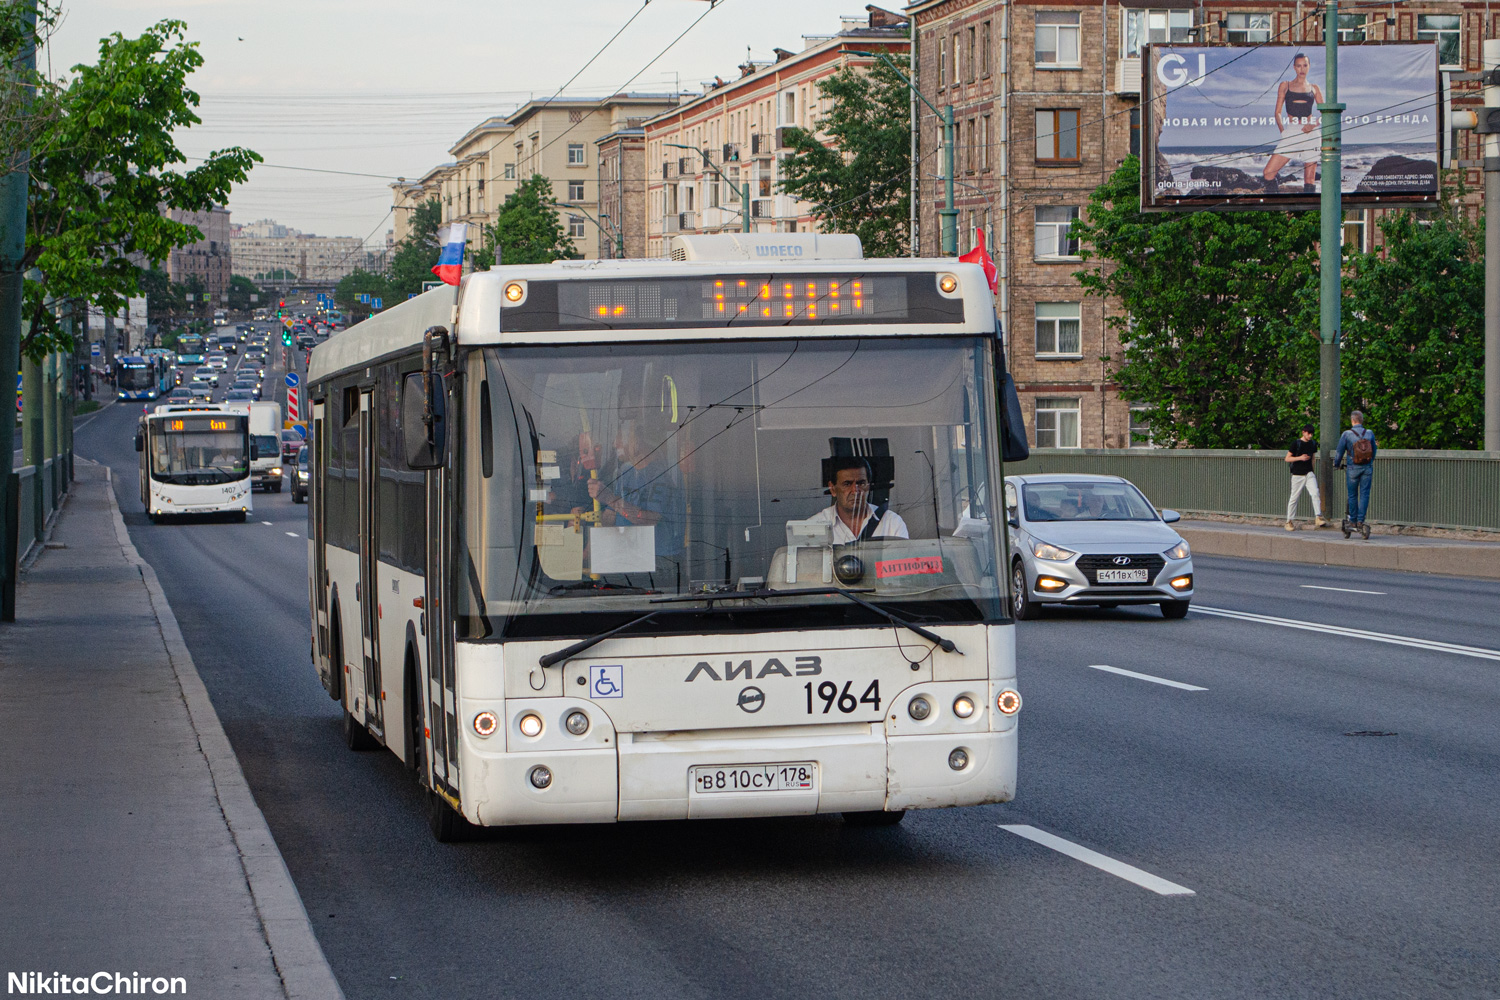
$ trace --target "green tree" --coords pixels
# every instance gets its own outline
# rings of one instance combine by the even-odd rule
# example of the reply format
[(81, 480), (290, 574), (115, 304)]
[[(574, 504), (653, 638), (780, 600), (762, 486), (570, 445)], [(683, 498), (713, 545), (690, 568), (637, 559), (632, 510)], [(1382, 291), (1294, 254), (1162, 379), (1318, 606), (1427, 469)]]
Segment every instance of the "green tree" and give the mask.
[(1384, 448), (1480, 449), (1483, 415), (1484, 326), (1484, 228), (1448, 203), (1428, 220), (1406, 211), (1389, 214), (1379, 222), (1385, 246), (1355, 257), (1345, 285), (1341, 388), (1342, 410), (1362, 409)]
[[(1160, 444), (1208, 448), (1274, 447), (1292, 439), (1292, 430), (1316, 415), (1317, 355), (1316, 312), (1318, 213), (1239, 212), (1147, 213), (1139, 212), (1139, 160), (1131, 156), (1091, 196), (1086, 219), (1075, 223), (1072, 234), (1082, 239), (1081, 257), (1098, 265), (1075, 273), (1089, 295), (1110, 297), (1124, 310), (1106, 321), (1117, 333), (1123, 356), (1105, 359), (1123, 397), (1146, 407), (1154, 439)], [(1314, 387), (1309, 411), (1307, 385)]]
[(182, 286), (171, 282), (167, 273), (159, 268), (141, 268), (136, 281), (138, 293), (147, 297), (148, 322), (159, 324), (170, 324), (187, 310), (186, 291)]
[(185, 41), (185, 24), (165, 19), (132, 40), (115, 33), (100, 41), (98, 65), (75, 65), (68, 80), (38, 87), (37, 109), (51, 124), (33, 145), (24, 267), (38, 269), (41, 279), (26, 281), (24, 309), (31, 326), (22, 348), (34, 358), (54, 349), (72, 350), (72, 338), (61, 328), (49, 301), (80, 298), (115, 313), (137, 289), (140, 258), (159, 265), (173, 248), (201, 240), (197, 227), (172, 221), (165, 213), (168, 209), (203, 210), (226, 200), (233, 185), (244, 181), (259, 155), (238, 147), (212, 152), (202, 166), (189, 170), (172, 169), (186, 160), (176, 145), (176, 134), (202, 121), (195, 112), (199, 96), (186, 86), (187, 77), (204, 62), (195, 43)]
[[(794, 152), (782, 162), (781, 191), (811, 203), (821, 231), (858, 234), (868, 257), (902, 256), (909, 250), (911, 136), (908, 84), (882, 60), (866, 73), (850, 68), (835, 73), (818, 85), (823, 96), (832, 102), (832, 111), (817, 122), (817, 128), (831, 139), (827, 145), (810, 130), (794, 127), (786, 129), (786, 143)], [(905, 70), (908, 63), (905, 56), (894, 59)]]
[(497, 258), (504, 264), (535, 264), (563, 260), (579, 259), (580, 255), (572, 238), (568, 236), (560, 220), (550, 182), (542, 175), (534, 175), (517, 186), (501, 205), (495, 224), (483, 226), (479, 250), (473, 255), (475, 269), (485, 269), (494, 265)]
[(382, 299), (386, 307), (404, 299), (404, 296), (398, 296), (389, 279), (384, 276), (357, 269), (341, 279), (335, 289), (334, 295), (336, 304), (348, 313), (350, 322), (356, 322), (368, 316), (372, 311), (371, 307), (358, 301), (358, 295), (365, 294)]
[(231, 278), (227, 292), (227, 305), (230, 310), (243, 312), (252, 310), (264, 304), (260, 288), (248, 277), (234, 274)]
[(397, 246), (392, 255), (390, 267), (390, 286), (393, 299), (404, 300), (410, 293), (421, 293), (423, 282), (436, 280), (431, 269), (438, 261), (440, 249), (435, 238), (442, 221), (440, 202), (434, 198), (419, 205), (412, 212), (408, 234)]

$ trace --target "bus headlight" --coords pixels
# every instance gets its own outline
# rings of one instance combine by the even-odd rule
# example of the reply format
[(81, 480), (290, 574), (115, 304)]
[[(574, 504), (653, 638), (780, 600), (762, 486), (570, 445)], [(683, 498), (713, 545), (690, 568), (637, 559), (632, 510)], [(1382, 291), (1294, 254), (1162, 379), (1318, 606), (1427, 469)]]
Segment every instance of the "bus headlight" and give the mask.
[(958, 771), (964, 770), (969, 764), (970, 759), (969, 752), (965, 749), (961, 747), (952, 750), (948, 757), (948, 763), (951, 769)]
[(969, 719), (974, 713), (975, 709), (975, 705), (972, 699), (967, 696), (960, 696), (953, 702), (953, 711), (956, 716), (961, 719)]
[(528, 737), (535, 737), (541, 734), (544, 726), (541, 717), (534, 713), (529, 712), (522, 715), (518, 721), (518, 727), (521, 733)]
[(925, 720), (931, 713), (931, 703), (925, 698), (920, 695), (911, 699), (908, 706), (908, 712), (911, 718), (917, 721)]
[(588, 731), (590, 723), (587, 713), (575, 710), (567, 715), (565, 719), (565, 727), (570, 734), (577, 736), (582, 736)]
[(530, 770), (528, 774), (529, 781), (533, 787), (540, 790), (548, 788), (552, 782), (552, 773), (549, 768), (543, 765), (537, 765)]
[(511, 304), (516, 304), (522, 301), (525, 296), (525, 284), (513, 281), (506, 284), (503, 294), (507, 302)]

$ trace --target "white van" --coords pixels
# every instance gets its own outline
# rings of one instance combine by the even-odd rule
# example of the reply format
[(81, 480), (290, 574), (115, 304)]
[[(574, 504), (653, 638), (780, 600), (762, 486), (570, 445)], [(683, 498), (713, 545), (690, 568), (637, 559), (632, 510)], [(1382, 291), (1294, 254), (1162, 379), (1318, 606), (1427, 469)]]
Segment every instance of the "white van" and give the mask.
[(250, 402), (249, 428), (251, 439), (251, 468), (253, 485), (278, 493), (282, 491), (285, 478), (281, 457), (281, 429), (282, 425), (281, 408), (278, 402)]

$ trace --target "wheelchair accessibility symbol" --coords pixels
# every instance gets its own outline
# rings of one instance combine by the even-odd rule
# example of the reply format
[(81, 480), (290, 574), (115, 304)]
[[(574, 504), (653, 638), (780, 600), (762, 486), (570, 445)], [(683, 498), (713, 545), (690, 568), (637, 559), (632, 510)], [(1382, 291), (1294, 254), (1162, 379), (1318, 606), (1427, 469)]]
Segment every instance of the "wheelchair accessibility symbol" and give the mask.
[(623, 665), (589, 665), (589, 693), (591, 698), (623, 698)]

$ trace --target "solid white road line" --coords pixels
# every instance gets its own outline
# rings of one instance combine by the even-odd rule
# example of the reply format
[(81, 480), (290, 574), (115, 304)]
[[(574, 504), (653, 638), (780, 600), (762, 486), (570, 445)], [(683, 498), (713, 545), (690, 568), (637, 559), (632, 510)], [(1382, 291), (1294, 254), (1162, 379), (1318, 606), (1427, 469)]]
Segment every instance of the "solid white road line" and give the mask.
[(1096, 664), (1088, 664), (1089, 668), (1112, 673), (1187, 691), (1207, 691), (1207, 688), (1170, 680), (1108, 665)]
[(1312, 585), (1300, 585), (1302, 589), (1315, 589), (1340, 592), (1371, 595), (1381, 596), (1385, 596), (1387, 592), (1380, 592), (1347, 588)]
[(1000, 828), (1123, 879), (1162, 895), (1195, 895), (1194, 891), (1117, 860), (1028, 825), (1007, 825), (1001, 824)]
[(1323, 624), (1194, 605), (1191, 610), (1199, 613), (1259, 623), (1405, 646), (1426, 650), (1500, 661), (1500, 650), (1466, 646), (1436, 641)]

